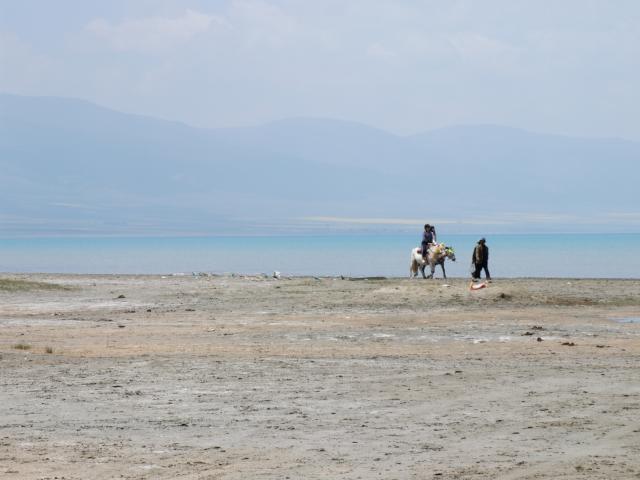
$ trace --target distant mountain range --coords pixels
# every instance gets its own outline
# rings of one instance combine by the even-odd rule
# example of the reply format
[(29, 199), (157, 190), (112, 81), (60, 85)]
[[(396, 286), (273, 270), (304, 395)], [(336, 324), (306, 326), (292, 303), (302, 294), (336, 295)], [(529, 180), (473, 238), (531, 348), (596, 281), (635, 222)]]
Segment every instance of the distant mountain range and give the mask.
[(0, 95), (0, 221), (3, 235), (54, 233), (120, 233), (143, 234), (190, 233), (248, 233), (315, 230), (328, 231), (335, 228), (412, 229), (422, 221), (439, 221), (453, 231), (640, 231), (640, 204), (637, 193), (640, 176), (640, 143), (618, 139), (591, 139), (539, 134), (498, 126), (463, 126), (440, 129), (413, 136), (398, 136), (360, 124), (324, 119), (294, 118), (248, 128), (201, 129), (170, 121), (116, 112), (84, 101), (60, 98)]

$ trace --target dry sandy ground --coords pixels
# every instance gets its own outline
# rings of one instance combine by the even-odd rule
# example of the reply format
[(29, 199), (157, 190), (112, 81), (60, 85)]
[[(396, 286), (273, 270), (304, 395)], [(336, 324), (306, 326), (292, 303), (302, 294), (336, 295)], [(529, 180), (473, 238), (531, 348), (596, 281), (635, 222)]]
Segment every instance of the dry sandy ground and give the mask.
[(482, 291), (470, 292), (466, 280), (365, 280), (300, 278), (25, 275), (0, 277), (0, 477), (4, 479), (443, 479), (613, 479), (640, 478), (640, 323), (618, 321), (640, 317), (640, 280), (498, 280)]

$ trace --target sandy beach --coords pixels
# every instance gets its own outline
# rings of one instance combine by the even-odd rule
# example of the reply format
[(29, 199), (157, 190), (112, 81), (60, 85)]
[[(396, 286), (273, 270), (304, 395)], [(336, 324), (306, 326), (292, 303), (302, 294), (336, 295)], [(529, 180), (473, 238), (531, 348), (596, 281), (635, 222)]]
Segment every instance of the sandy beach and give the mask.
[(5, 275), (0, 276), (0, 477), (8, 479), (420, 479), (640, 479), (640, 280), (497, 279), (485, 289), (471, 293), (467, 280), (272, 278), (260, 276), (158, 276)]

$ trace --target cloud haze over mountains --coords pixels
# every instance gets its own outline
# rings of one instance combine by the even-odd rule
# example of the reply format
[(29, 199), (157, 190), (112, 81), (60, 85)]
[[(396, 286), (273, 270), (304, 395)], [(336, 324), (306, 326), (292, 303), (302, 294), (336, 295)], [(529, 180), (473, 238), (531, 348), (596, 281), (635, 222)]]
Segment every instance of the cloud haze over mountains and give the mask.
[(191, 125), (213, 127), (262, 124), (277, 119), (304, 116), (352, 120), (404, 135), (459, 124), (501, 124), (530, 130), (590, 137), (622, 137), (640, 141), (640, 92), (640, 3), (632, 0), (605, 1), (473, 0), (326, 0), (319, 2), (280, 0), (113, 0), (100, 2), (81, 0), (20, 0), (0, 4), (0, 92), (80, 98), (121, 111), (179, 120)]
[(68, 233), (170, 234), (189, 233), (266, 233), (298, 231), (332, 231), (345, 228), (411, 230), (430, 220), (453, 232), (502, 231), (640, 231), (640, 211), (637, 200), (637, 182), (640, 172), (640, 143), (614, 139), (591, 139), (539, 134), (497, 126), (463, 126), (439, 129), (402, 137), (360, 124), (326, 119), (296, 118), (245, 128), (199, 129), (180, 123), (121, 113), (74, 99), (0, 95), (0, 214), (5, 235)]

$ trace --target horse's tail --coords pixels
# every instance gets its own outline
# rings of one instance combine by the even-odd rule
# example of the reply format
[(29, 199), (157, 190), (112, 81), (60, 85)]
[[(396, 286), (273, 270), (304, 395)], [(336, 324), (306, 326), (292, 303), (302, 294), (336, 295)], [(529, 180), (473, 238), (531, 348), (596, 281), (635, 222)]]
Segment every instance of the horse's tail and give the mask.
[(411, 254), (410, 273), (410, 277), (416, 276), (418, 272), (418, 264), (415, 257), (415, 250), (413, 250)]

